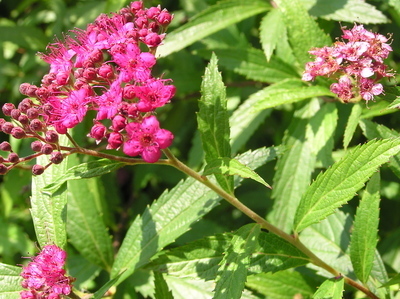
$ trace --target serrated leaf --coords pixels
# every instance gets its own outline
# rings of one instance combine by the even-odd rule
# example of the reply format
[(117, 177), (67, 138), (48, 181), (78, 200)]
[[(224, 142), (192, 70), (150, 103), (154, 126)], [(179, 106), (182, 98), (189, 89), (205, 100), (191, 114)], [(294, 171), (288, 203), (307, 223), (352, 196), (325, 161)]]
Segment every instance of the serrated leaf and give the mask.
[(399, 273), (396, 275), (387, 282), (380, 287), (388, 287), (392, 285), (399, 284), (400, 284), (400, 273)]
[(154, 276), (155, 291), (154, 298), (157, 299), (172, 299), (174, 298), (171, 291), (170, 291), (166, 282), (164, 278), (163, 274), (162, 274), (158, 272), (153, 272)]
[(180, 27), (176, 30), (168, 33), (162, 45), (157, 48), (157, 56), (163, 57), (180, 50), (190, 45), (199, 40), (233, 24), (250, 17), (266, 11), (271, 8), (271, 5), (267, 2), (259, 0), (248, 1), (244, 0), (230, 0), (226, 1), (222, 1), (210, 7), (197, 15), (186, 24)]
[(326, 46), (331, 44), (331, 38), (321, 30), (315, 20), (312, 19), (302, 4), (299, 0), (285, 1), (287, 0), (275, 0), (276, 3), (283, 13), (286, 26), (288, 32), (289, 42), (291, 46), (298, 63), (302, 66), (307, 62), (310, 61), (310, 56), (308, 52), (311, 48)]
[(364, 283), (368, 280), (372, 267), (372, 263), (374, 259), (375, 250), (378, 240), (378, 233), (377, 235), (379, 221), (380, 181), (379, 173), (375, 173), (371, 178), (365, 190), (355, 216), (354, 226), (351, 239), (350, 255), (353, 266), (358, 279)]
[(328, 1), (306, 0), (300, 0), (309, 9), (309, 13), (314, 16), (328, 20), (332, 20), (352, 23), (353, 22), (369, 24), (387, 23), (389, 20), (383, 13), (374, 6), (362, 0), (344, 0)]
[(224, 157), (225, 158), (218, 158), (210, 161), (206, 166), (204, 170), (203, 175), (219, 174), (226, 175), (237, 175), (243, 178), (249, 178), (254, 180), (260, 183), (269, 188), (272, 187), (267, 183), (255, 172), (245, 165), (244, 165), (235, 159), (228, 158)]
[(21, 285), (22, 278), (20, 274), (23, 268), (5, 264), (0, 263), (0, 298), (5, 299), (16, 299), (20, 298), (20, 293), (23, 289)]
[(299, 76), (296, 70), (290, 65), (289, 65), (280, 59), (274, 56), (269, 61), (268, 62), (262, 50), (249, 47), (244, 48), (236, 48), (234, 52), (230, 49), (199, 50), (196, 52), (200, 55), (209, 58), (212, 52), (216, 53), (219, 59), (219, 65), (224, 67), (246, 77), (247, 79), (252, 80), (269, 83), (277, 83), (288, 78), (298, 78)]
[(252, 95), (251, 98), (256, 98), (257, 100), (256, 104), (253, 106), (252, 111), (255, 112), (268, 108), (272, 108), (280, 105), (293, 103), (307, 99), (320, 96), (334, 96), (328, 88), (321, 86), (305, 86), (303, 82), (299, 79), (286, 79), (286, 80), (269, 86)]
[(273, 9), (261, 20), (260, 27), (260, 39), (262, 48), (267, 59), (269, 61), (278, 43), (283, 39), (287, 38), (286, 34), (286, 30), (282, 14), (279, 9)]
[(47, 185), (43, 188), (43, 192), (50, 194), (54, 193), (66, 182), (72, 180), (79, 180), (83, 178), (90, 178), (100, 176), (104, 174), (109, 173), (127, 164), (124, 163), (113, 161), (106, 159), (99, 159), (99, 160), (82, 163), (78, 165), (72, 167), (62, 173), (56, 178), (54, 179), (52, 183)]
[(400, 151), (400, 139), (390, 139), (388, 140), (373, 140), (363, 145), (359, 146), (345, 154), (343, 158), (324, 173), (319, 175), (303, 196), (301, 200), (295, 216), (294, 225), (294, 231), (298, 232), (310, 225), (323, 219), (334, 212), (334, 210), (352, 198), (379, 166), (388, 161), (390, 157), (396, 154)]
[[(217, 57), (213, 54), (205, 72), (201, 87), (201, 98), (199, 102), (199, 111), (197, 115), (198, 126), (201, 136), (203, 147), (205, 154), (205, 159), (207, 163), (221, 157), (230, 157), (231, 151), (229, 140), (230, 136), (229, 117), (227, 107), (226, 91), (222, 79), (221, 75), (218, 71), (217, 61)], [(233, 178), (225, 176), (219, 174), (215, 174), (216, 179), (222, 188), (229, 193), (233, 193)]]
[[(65, 185), (57, 190), (54, 194), (50, 195), (43, 192), (44, 187), (54, 182), (66, 171), (68, 158), (66, 156), (61, 164), (57, 165), (53, 164), (46, 169), (44, 173), (38, 176), (32, 176), (31, 214), (35, 229), (37, 239), (41, 248), (45, 246), (45, 245), (54, 244), (62, 248), (65, 246), (67, 238), (66, 227), (67, 190)], [(37, 164), (42, 165), (48, 164), (48, 156), (41, 156), (37, 158)], [(61, 143), (66, 142), (66, 137), (61, 138)]]
[(172, 276), (166, 276), (165, 278), (170, 288), (175, 299), (186, 299), (190, 298), (203, 299), (212, 299), (212, 291), (215, 285), (214, 281), (205, 281), (197, 279), (179, 278)]
[[(215, 193), (201, 183), (189, 177), (169, 191), (164, 192), (159, 199), (152, 204), (152, 206), (145, 210), (142, 216), (138, 216), (131, 225), (123, 241), (112, 268), (111, 277), (118, 275), (123, 270), (127, 270), (121, 277), (118, 283), (125, 279), (134, 272), (134, 270), (148, 263), (150, 258), (162, 248), (169, 244), (188, 230), (190, 226), (217, 205), (220, 199)], [(241, 162), (254, 169), (264, 164), (268, 159), (268, 150), (264, 148), (259, 150), (247, 152), (236, 158)], [(241, 182), (240, 178), (235, 181), (236, 187)]]
[(325, 281), (320, 285), (318, 289), (315, 293), (312, 298), (317, 299), (340, 299), (343, 297), (344, 285), (344, 280), (343, 278), (335, 279), (337, 278), (333, 278)]
[(288, 270), (286, 271), (281, 271), (273, 274), (269, 273), (262, 273), (255, 275), (248, 276), (246, 284), (247, 287), (257, 292), (262, 298), (285, 299), (292, 299), (300, 294), (304, 298), (311, 298), (312, 294), (314, 293), (315, 287), (306, 276), (295, 271)]
[(362, 109), (361, 105), (358, 103), (353, 106), (347, 123), (346, 126), (343, 139), (343, 146), (346, 150), (351, 140), (352, 139), (356, 129), (362, 113)]
[(240, 228), (234, 235), (231, 242), (231, 245), (226, 252), (222, 260), (218, 271), (219, 273), (216, 279), (216, 284), (215, 293), (213, 298), (217, 299), (222, 298), (240, 298), (244, 288), (247, 275), (247, 269), (250, 263), (250, 255), (254, 252), (258, 245), (258, 236), (262, 230), (258, 224), (249, 224)]

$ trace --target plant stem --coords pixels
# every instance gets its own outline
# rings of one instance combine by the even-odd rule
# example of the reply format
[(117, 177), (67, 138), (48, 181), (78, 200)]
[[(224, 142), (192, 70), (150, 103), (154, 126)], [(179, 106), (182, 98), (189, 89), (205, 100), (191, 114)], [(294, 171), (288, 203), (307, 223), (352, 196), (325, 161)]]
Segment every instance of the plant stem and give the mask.
[[(235, 197), (228, 193), (205, 177), (194, 171), (179, 160), (171, 153), (169, 149), (163, 149), (164, 153), (168, 158), (169, 164), (174, 167), (207, 186), (216, 193), (257, 223), (263, 228), (277, 235), (294, 246), (309, 257), (309, 261), (315, 265), (324, 269), (332, 274), (336, 277), (341, 277), (342, 275), (338, 271), (327, 264), (319, 258), (300, 241), (299, 238), (288, 234), (275, 226), (271, 224), (252, 210), (242, 203)], [(346, 283), (358, 289), (364, 293), (370, 298), (380, 299), (368, 289), (348, 277), (344, 277)]]

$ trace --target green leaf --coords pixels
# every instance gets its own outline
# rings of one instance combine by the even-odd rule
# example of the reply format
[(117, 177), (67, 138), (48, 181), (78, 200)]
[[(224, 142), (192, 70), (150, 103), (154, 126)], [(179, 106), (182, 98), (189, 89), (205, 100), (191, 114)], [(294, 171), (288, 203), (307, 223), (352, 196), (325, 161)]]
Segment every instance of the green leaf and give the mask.
[(23, 289), (21, 285), (22, 278), (20, 274), (23, 268), (0, 263), (0, 298), (5, 299), (16, 299), (20, 298), (20, 293)]
[(344, 134), (343, 143), (344, 149), (348, 149), (347, 148), (350, 142), (353, 137), (362, 113), (362, 106), (358, 103), (353, 105), (345, 130)]
[[(56, 181), (67, 169), (67, 157), (65, 157), (63, 162), (57, 165), (53, 164), (47, 168), (42, 175), (32, 177), (31, 213), (35, 229), (37, 239), (41, 247), (51, 244), (55, 244), (61, 248), (65, 246), (67, 239), (66, 227), (67, 207), (67, 194), (66, 186), (64, 185), (51, 195), (43, 192), (44, 187)], [(37, 164), (44, 165), (48, 164), (48, 156), (41, 156), (37, 158)], [(61, 142), (66, 142), (66, 137), (63, 137)]]
[(325, 19), (352, 23), (353, 22), (368, 24), (386, 23), (390, 21), (383, 13), (374, 6), (362, 0), (343, 0), (329, 1), (307, 0), (301, 0), (309, 11), (311, 15)]
[(157, 272), (152, 273), (154, 274), (155, 293), (154, 298), (157, 299), (172, 299), (174, 298), (171, 291), (170, 291), (162, 273)]
[(219, 65), (224, 67), (246, 77), (247, 79), (252, 80), (269, 83), (277, 83), (288, 78), (298, 78), (299, 76), (296, 70), (290, 65), (278, 58), (273, 56), (268, 62), (262, 50), (249, 47), (244, 48), (236, 48), (234, 52), (230, 49), (197, 50), (197, 53), (205, 57), (210, 57), (213, 51), (219, 58)]
[(318, 289), (315, 293), (312, 298), (317, 299), (339, 299), (343, 298), (344, 284), (344, 280), (343, 278), (335, 279), (337, 278), (333, 278), (325, 281), (320, 285)]
[(324, 173), (319, 175), (303, 196), (301, 200), (295, 216), (294, 225), (294, 231), (298, 232), (310, 225), (323, 219), (334, 212), (334, 210), (352, 198), (379, 166), (388, 161), (390, 157), (396, 154), (400, 151), (400, 139), (389, 139), (387, 140), (373, 140), (363, 145), (359, 146), (345, 154), (343, 158)]
[(288, 149), (278, 161), (274, 178), (272, 197), (274, 198), (273, 208), (268, 216), (271, 222), (285, 231), (291, 233), (295, 212), (300, 201), (301, 197), (308, 187), (311, 180), (311, 175), (314, 170), (316, 159), (318, 157), (327, 164), (329, 159), (328, 152), (330, 155), (333, 144), (333, 137), (337, 120), (337, 112), (334, 104), (326, 104), (321, 107), (318, 101), (316, 100), (310, 102), (295, 114), (289, 127), (285, 134), (283, 142), (284, 146)]
[[(184, 277), (195, 279), (214, 280), (217, 275), (219, 265), (232, 240), (232, 234), (227, 233), (207, 237), (192, 242), (186, 245), (165, 251), (144, 268), (151, 270), (169, 274), (169, 276)], [(288, 242), (273, 234), (261, 232), (258, 238), (259, 245), (252, 255), (248, 269), (248, 273), (253, 274), (265, 272), (276, 272), (304, 265), (309, 263), (309, 259), (299, 250)]]
[(197, 15), (186, 24), (180, 27), (176, 30), (168, 34), (163, 43), (157, 50), (157, 56), (163, 57), (180, 50), (224, 28), (250, 17), (266, 11), (271, 8), (270, 4), (268, 2), (259, 0), (248, 1), (244, 0), (230, 0), (226, 1), (222, 1), (210, 7)]
[(99, 299), (103, 298), (105, 293), (115, 284), (123, 273), (122, 271), (121, 273), (112, 279), (111, 279), (98, 290), (89, 298), (93, 299)]
[(252, 95), (251, 98), (256, 98), (256, 104), (252, 107), (253, 112), (259, 111), (264, 109), (271, 108), (284, 104), (288, 104), (300, 101), (314, 97), (323, 96), (334, 96), (328, 88), (321, 86), (305, 86), (305, 83), (298, 79), (286, 79), (279, 83), (274, 84), (267, 87)]
[(400, 273), (399, 273), (392, 278), (386, 283), (381, 286), (382, 287), (388, 287), (392, 285), (399, 284), (400, 284)]
[(254, 252), (258, 245), (258, 236), (261, 231), (259, 224), (249, 224), (242, 227), (235, 233), (231, 242), (231, 245), (226, 252), (221, 263), (218, 271), (219, 273), (216, 279), (216, 285), (214, 297), (215, 299), (222, 298), (240, 298), (243, 291), (247, 275), (248, 267), (250, 263), (250, 255)]
[(90, 178), (100, 176), (112, 172), (125, 165), (125, 163), (113, 161), (106, 159), (97, 160), (79, 164), (70, 168), (66, 171), (61, 174), (50, 184), (46, 185), (43, 191), (49, 194), (53, 194), (55, 192), (66, 182), (72, 180), (79, 180), (85, 178)]
[(211, 299), (213, 294), (212, 291), (215, 285), (214, 281), (205, 281), (197, 279), (193, 280), (194, 279), (180, 278), (169, 276), (165, 276), (165, 279), (169, 287), (170, 288), (175, 299), (186, 299), (190, 298), (203, 299)]
[(286, 33), (286, 29), (281, 11), (278, 9), (273, 9), (261, 20), (260, 27), (260, 37), (261, 45), (264, 51), (264, 53), (268, 61), (270, 60), (274, 50), (281, 40), (287, 38)]
[(353, 266), (358, 279), (364, 283), (368, 280), (372, 268), (376, 246), (378, 241), (378, 237), (377, 233), (379, 221), (380, 183), (380, 178), (379, 173), (375, 173), (371, 178), (365, 190), (361, 201), (356, 213), (351, 240), (350, 255)]
[[(199, 104), (199, 111), (197, 115), (198, 126), (201, 136), (205, 155), (205, 159), (207, 163), (217, 158), (231, 156), (231, 150), (229, 140), (230, 135), (229, 122), (229, 117), (227, 109), (227, 103), (225, 87), (222, 81), (221, 75), (218, 71), (216, 56), (213, 54), (210, 62), (206, 69), (201, 88), (202, 95)], [(233, 178), (217, 174), (214, 176), (223, 189), (230, 193), (233, 193)]]
[(285, 1), (287, 0), (275, 0), (276, 3), (283, 13), (288, 33), (289, 41), (297, 61), (302, 67), (306, 62), (310, 61), (310, 56), (308, 52), (311, 48), (327, 46), (332, 43), (328, 35), (321, 30), (315, 20), (311, 18), (304, 7), (299, 0)]
[(269, 273), (261, 273), (256, 275), (248, 276), (246, 284), (247, 287), (257, 292), (262, 298), (285, 299), (292, 299), (300, 295), (304, 298), (311, 298), (312, 294), (314, 293), (315, 287), (307, 276), (291, 270), (281, 271), (273, 274)]
[(228, 175), (232, 176), (233, 175), (237, 175), (243, 178), (249, 178), (254, 180), (260, 183), (269, 188), (272, 187), (267, 183), (255, 172), (245, 165), (244, 165), (235, 159), (227, 158), (216, 158), (218, 159), (211, 160), (206, 166), (204, 170), (203, 175), (217, 174)]
[[(124, 270), (127, 270), (121, 277), (118, 283), (125, 279), (140, 267), (148, 263), (150, 258), (162, 248), (169, 244), (188, 230), (192, 224), (209, 212), (211, 209), (217, 205), (220, 199), (215, 193), (201, 183), (192, 178), (188, 178), (169, 191), (164, 192), (150, 207), (146, 209), (142, 216), (138, 216), (133, 222), (129, 229), (117, 255), (111, 273), (111, 277), (114, 277)], [(238, 160), (253, 169), (257, 168), (267, 162), (269, 158), (269, 150), (264, 148), (257, 150), (247, 152), (237, 157)], [(239, 185), (240, 181), (240, 177), (235, 183)]]

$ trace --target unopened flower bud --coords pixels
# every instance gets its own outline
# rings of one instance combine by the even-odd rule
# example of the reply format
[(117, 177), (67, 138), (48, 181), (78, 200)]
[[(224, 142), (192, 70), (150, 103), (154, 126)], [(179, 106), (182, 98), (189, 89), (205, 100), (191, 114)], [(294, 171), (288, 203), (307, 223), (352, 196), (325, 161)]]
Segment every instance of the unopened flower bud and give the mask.
[(58, 74), (57, 72), (56, 78), (56, 80), (55, 78), (57, 84), (60, 85), (66, 85), (68, 83), (69, 79), (69, 73), (67, 72), (59, 72)]
[(88, 136), (97, 140), (98, 141), (99, 141), (104, 138), (107, 130), (105, 126), (104, 125), (100, 123), (96, 123), (91, 129), (90, 133)]
[(116, 115), (112, 120), (112, 129), (117, 132), (123, 130), (126, 126), (126, 121), (125, 117), (124, 117), (120, 115)]
[(148, 24), (148, 19), (145, 17), (138, 17), (135, 21), (135, 26), (136, 24), (137, 28), (143, 28), (147, 26)]
[(12, 130), (14, 127), (14, 125), (10, 122), (4, 122), (1, 127), (1, 129), (4, 133), (9, 134), (10, 134)]
[(98, 63), (103, 61), (103, 54), (101, 50), (100, 49), (96, 49), (94, 50), (90, 53), (89, 57), (94, 63)]
[(16, 120), (18, 120), (19, 116), (21, 115), (21, 111), (18, 109), (13, 109), (11, 112), (10, 116), (12, 116), (10, 117)]
[(161, 10), (160, 6), (156, 6), (158, 7), (151, 7), (147, 9), (146, 14), (147, 18), (152, 19), (154, 19), (160, 14)]
[(83, 73), (83, 78), (85, 78), (85, 79), (90, 81), (96, 79), (97, 75), (96, 73), (96, 69), (91, 67), (87, 68), (86, 68)]
[(29, 108), (26, 113), (27, 117), (32, 120), (33, 119), (34, 119), (38, 118), (39, 114), (39, 113), (38, 109), (34, 108)]
[(156, 33), (148, 33), (144, 39), (144, 43), (150, 47), (155, 47), (159, 46), (162, 40), (161, 36)]
[(143, 9), (143, 2), (141, 1), (135, 1), (130, 4), (130, 8), (134, 14), (135, 13), (139, 10), (142, 9)]
[(35, 152), (41, 152), (41, 150), (43, 145), (41, 141), (37, 140), (35, 142), (34, 140), (31, 144), (31, 149)]
[(157, 20), (163, 27), (168, 26), (171, 22), (173, 18), (173, 15), (172, 15), (165, 9), (158, 15)]
[(98, 74), (99, 76), (107, 79), (111, 79), (114, 78), (114, 72), (112, 66), (111, 66), (108, 64), (103, 64), (98, 70)]
[(32, 174), (35, 175), (39, 175), (43, 174), (43, 173), (45, 169), (42, 165), (35, 164), (34, 166), (33, 164), (32, 170)]
[(53, 146), (49, 144), (45, 144), (43, 145), (42, 146), (40, 152), (46, 155), (48, 155), (52, 153), (53, 151)]
[(2, 107), (2, 111), (4, 115), (9, 116), (11, 115), (11, 112), (14, 108), (15, 110), (15, 105), (11, 103), (5, 103)]
[(45, 140), (50, 143), (57, 143), (59, 139), (59, 136), (57, 132), (53, 130), (50, 130), (45, 133)]
[(44, 124), (38, 119), (33, 119), (30, 124), (29, 126), (32, 131), (34, 132), (38, 132), (43, 131), (44, 127)]
[(12, 149), (10, 143), (6, 141), (2, 141), (4, 142), (0, 143), (0, 150), (3, 151), (11, 151)]
[(121, 146), (123, 142), (123, 138), (121, 134), (116, 132), (112, 132), (108, 138), (108, 144), (106, 148), (107, 149), (117, 149)]
[(51, 153), (50, 161), (54, 164), (60, 164), (63, 160), (64, 157), (63, 157), (62, 153), (57, 151), (58, 152), (55, 152)]
[(33, 103), (29, 98), (27, 98), (23, 99), (18, 105), (18, 109), (23, 113), (26, 113), (28, 109), (32, 107)]
[(18, 119), (19, 122), (23, 125), (27, 125), (29, 123), (29, 119), (28, 119), (27, 115), (23, 114), (21, 114)]
[(10, 153), (7, 158), (7, 160), (11, 163), (15, 163), (19, 162), (19, 158), (18, 154), (14, 153)]
[(14, 138), (18, 139), (22, 139), (22, 138), (26, 137), (26, 134), (24, 130), (20, 127), (15, 127), (11, 130), (11, 134)]
[(7, 173), (8, 171), (8, 167), (6, 165), (2, 164), (0, 164), (0, 175), (3, 175)]

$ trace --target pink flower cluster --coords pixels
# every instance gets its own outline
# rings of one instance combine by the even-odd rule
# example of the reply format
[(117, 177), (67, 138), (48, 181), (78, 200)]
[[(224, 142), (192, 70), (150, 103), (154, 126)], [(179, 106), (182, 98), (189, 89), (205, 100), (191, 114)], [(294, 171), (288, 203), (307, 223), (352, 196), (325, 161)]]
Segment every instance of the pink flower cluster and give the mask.
[(23, 268), (21, 275), (24, 279), (22, 282), (22, 287), (29, 289), (20, 293), (20, 299), (40, 299), (44, 298), (53, 299), (57, 299), (62, 298), (62, 295), (69, 295), (71, 291), (72, 287), (73, 278), (65, 275), (66, 273), (63, 268), (65, 263), (66, 256), (66, 252), (55, 245), (46, 245), (43, 249), (37, 256), (33, 257), (31, 262)]
[(346, 102), (356, 102), (361, 98), (367, 101), (372, 100), (375, 95), (380, 95), (383, 91), (383, 85), (376, 82), (385, 77), (393, 77), (392, 73), (387, 72), (387, 67), (384, 63), (392, 49), (388, 43), (388, 38), (382, 35), (368, 31), (361, 25), (356, 25), (348, 31), (344, 26), (342, 38), (348, 40), (348, 42), (338, 41), (331, 47), (315, 48), (308, 52), (316, 56), (315, 61), (307, 63), (302, 78), (305, 82), (313, 80), (318, 76), (333, 77), (338, 78), (338, 82), (331, 85), (330, 90), (338, 96), (341, 101)]
[[(16, 138), (35, 138), (39, 140), (32, 144), (32, 149), (39, 154), (56, 155), (55, 161), (60, 163), (63, 157), (58, 144), (58, 134), (66, 134), (68, 129), (73, 128), (81, 122), (90, 110), (95, 111), (94, 123), (88, 135), (98, 143), (106, 141), (106, 149), (122, 149), (124, 153), (130, 156), (141, 155), (146, 162), (154, 163), (161, 157), (161, 150), (171, 145), (174, 137), (171, 132), (160, 128), (158, 120), (154, 115), (154, 110), (170, 102), (175, 93), (175, 87), (171, 84), (171, 80), (153, 77), (151, 71), (156, 62), (155, 51), (165, 37), (165, 31), (173, 16), (166, 10), (159, 7), (144, 8), (142, 1), (134, 1), (127, 7), (112, 15), (102, 14), (84, 30), (76, 29), (63, 42), (57, 41), (49, 46), (49, 53), (41, 55), (42, 59), (50, 65), (50, 71), (42, 78), (40, 86), (24, 83), (20, 87), (20, 92), (29, 97), (20, 102), (17, 108), (9, 102), (3, 106), (3, 113), (11, 118), (11, 122), (0, 118), (0, 129)], [(5, 173), (22, 160), (7, 146), (3, 147), (11, 152), (12, 157), (0, 160), (0, 175)], [(37, 166), (37, 175), (45, 170)], [(147, 47), (148, 51), (142, 51), (143, 46)]]

